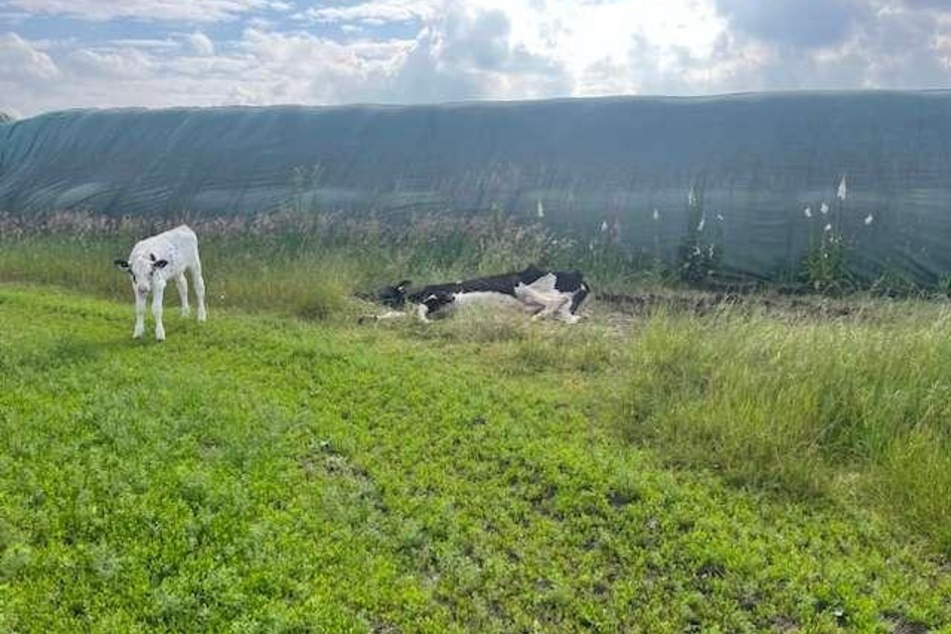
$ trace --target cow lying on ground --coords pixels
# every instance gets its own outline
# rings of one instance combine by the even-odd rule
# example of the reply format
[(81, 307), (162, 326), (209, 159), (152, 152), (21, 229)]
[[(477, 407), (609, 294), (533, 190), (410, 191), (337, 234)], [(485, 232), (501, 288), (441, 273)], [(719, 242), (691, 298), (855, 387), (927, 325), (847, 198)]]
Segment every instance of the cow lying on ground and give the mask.
[[(393, 310), (402, 310), (407, 302), (416, 306), (416, 313), (420, 320), (427, 322), (432, 315), (470, 306), (495, 307), (513, 307), (532, 314), (532, 320), (552, 317), (570, 323), (575, 323), (580, 319), (577, 313), (591, 290), (578, 272), (548, 271), (531, 265), (522, 271), (446, 284), (429, 285), (417, 290), (409, 290), (410, 280), (404, 280), (393, 286), (386, 287), (379, 292), (379, 300)], [(404, 314), (391, 312), (382, 317), (390, 317)]]
[(183, 273), (188, 270), (195, 288), (198, 304), (197, 315), (198, 321), (206, 321), (205, 289), (198, 249), (197, 236), (188, 226), (182, 225), (176, 228), (142, 240), (135, 244), (127, 260), (116, 259), (113, 264), (130, 275), (135, 298), (136, 318), (133, 337), (141, 337), (144, 333), (144, 315), (147, 296), (152, 291), (152, 311), (155, 321), (155, 338), (160, 341), (165, 340), (165, 331), (162, 320), (164, 290), (168, 281), (174, 280), (177, 285), (181, 302), (181, 314), (187, 317), (190, 313), (187, 281)]

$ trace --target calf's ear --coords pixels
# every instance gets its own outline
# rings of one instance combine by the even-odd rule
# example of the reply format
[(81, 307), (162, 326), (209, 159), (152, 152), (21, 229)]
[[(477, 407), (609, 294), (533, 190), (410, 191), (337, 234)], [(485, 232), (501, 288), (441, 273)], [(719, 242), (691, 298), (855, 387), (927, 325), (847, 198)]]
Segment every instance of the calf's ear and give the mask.
[(126, 272), (129, 271), (129, 265), (128, 261), (121, 259), (114, 259), (114, 265), (119, 269)]
[(153, 267), (157, 269), (161, 269), (168, 265), (168, 261), (164, 259), (161, 259), (154, 262)]

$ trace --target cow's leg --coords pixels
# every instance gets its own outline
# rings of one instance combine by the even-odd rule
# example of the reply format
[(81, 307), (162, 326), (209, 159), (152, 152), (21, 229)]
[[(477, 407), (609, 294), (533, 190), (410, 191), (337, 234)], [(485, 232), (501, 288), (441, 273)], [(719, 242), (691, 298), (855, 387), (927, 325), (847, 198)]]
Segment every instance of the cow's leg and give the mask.
[(427, 316), (429, 312), (429, 307), (425, 304), (419, 304), (417, 308), (417, 316), (419, 320), (426, 323), (430, 322)]
[(546, 305), (533, 301), (531, 301), (523, 297), (518, 298), (522, 301), (525, 306), (527, 312), (531, 314), (533, 317), (543, 310), (545, 309)]
[(162, 320), (163, 302), (165, 286), (164, 282), (155, 281), (154, 285), (152, 303), (152, 313), (155, 320), (155, 337), (157, 341), (165, 341), (165, 330)]
[(202, 276), (202, 269), (200, 259), (196, 253), (194, 268), (192, 268), (192, 280), (195, 290), (198, 304), (197, 313), (197, 318), (200, 323), (206, 321), (207, 316), (205, 302), (205, 283)]
[(548, 317), (565, 305), (570, 305), (570, 298), (561, 293), (554, 292), (552, 293), (539, 291), (531, 285), (519, 287), (516, 291), (515, 296), (523, 302), (532, 306), (542, 306), (531, 318), (533, 320), (542, 319)]
[(381, 314), (367, 315), (361, 315), (358, 319), (358, 323), (361, 324), (365, 323), (370, 320), (376, 321), (380, 321), (406, 317), (408, 313), (397, 311), (389, 310)]
[(579, 313), (588, 298), (590, 293), (589, 289), (585, 284), (580, 289), (574, 292), (570, 297), (570, 302), (566, 304), (560, 309), (558, 314), (561, 319), (568, 323), (577, 323), (581, 318)]
[(135, 311), (136, 317), (133, 335), (134, 338), (140, 338), (144, 333), (144, 318), (146, 307), (147, 294), (135, 291)]
[(569, 298), (558, 310), (556, 314), (557, 318), (567, 323), (572, 324), (576, 323), (581, 320), (580, 316), (571, 312), (572, 298)]
[(564, 296), (563, 295), (558, 297), (548, 297), (544, 308), (536, 314), (532, 316), (531, 320), (536, 320), (546, 318), (556, 314), (563, 309), (570, 306), (570, 297)]
[(188, 284), (184, 272), (175, 279), (180, 299), (181, 311), (181, 315), (187, 318), (190, 314), (190, 309), (188, 301)]

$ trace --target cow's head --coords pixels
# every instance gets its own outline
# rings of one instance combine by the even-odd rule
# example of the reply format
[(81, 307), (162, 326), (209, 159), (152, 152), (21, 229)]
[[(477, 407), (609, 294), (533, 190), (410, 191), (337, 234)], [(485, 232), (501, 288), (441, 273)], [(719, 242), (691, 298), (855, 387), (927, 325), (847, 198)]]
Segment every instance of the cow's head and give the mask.
[(388, 307), (396, 309), (402, 308), (406, 301), (407, 288), (411, 285), (411, 280), (403, 280), (392, 286), (386, 286), (381, 289), (378, 294), (378, 298), (381, 303)]
[(163, 269), (167, 266), (168, 261), (164, 259), (159, 259), (151, 253), (147, 256), (143, 255), (139, 255), (135, 257), (130, 261), (118, 259), (114, 260), (115, 266), (130, 275), (133, 286), (135, 292), (142, 295), (148, 294), (152, 289), (153, 278), (156, 272)]
[(445, 307), (452, 305), (455, 301), (455, 294), (451, 291), (439, 291), (428, 294), (426, 297), (424, 297), (421, 303), (425, 305), (429, 314), (433, 314)]

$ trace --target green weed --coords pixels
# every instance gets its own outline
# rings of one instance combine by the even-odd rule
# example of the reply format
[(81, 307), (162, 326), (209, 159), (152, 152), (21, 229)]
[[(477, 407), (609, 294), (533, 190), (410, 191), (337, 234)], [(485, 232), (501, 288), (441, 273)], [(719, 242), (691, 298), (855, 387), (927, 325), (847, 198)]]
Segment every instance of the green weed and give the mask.
[(783, 491), (805, 499), (834, 492), (843, 485), (856, 486), (856, 476), (866, 495), (875, 487), (887, 510), (928, 533), (938, 544), (949, 544), (951, 471), (946, 468), (951, 439), (947, 422), (951, 417), (951, 349), (943, 317), (936, 323), (906, 317), (899, 322), (838, 321), (785, 323), (749, 315), (705, 319), (662, 316), (652, 318), (642, 337), (634, 339), (626, 431), (632, 438), (651, 438), (663, 447), (663, 452), (677, 462), (714, 468), (739, 482)]

